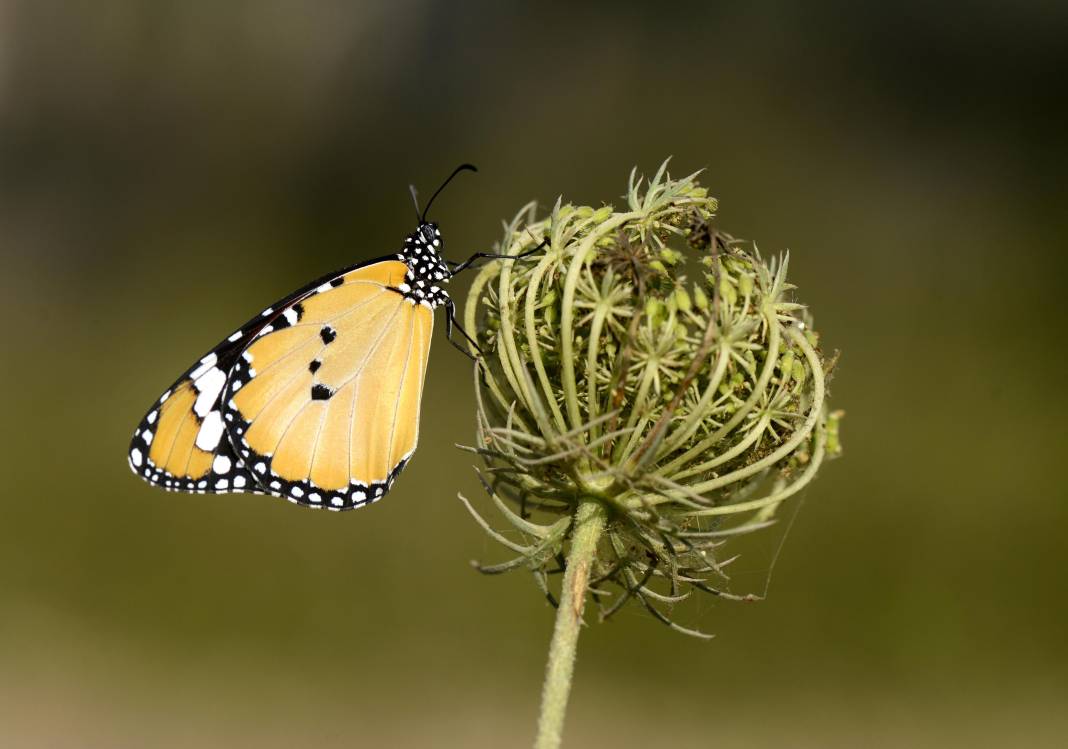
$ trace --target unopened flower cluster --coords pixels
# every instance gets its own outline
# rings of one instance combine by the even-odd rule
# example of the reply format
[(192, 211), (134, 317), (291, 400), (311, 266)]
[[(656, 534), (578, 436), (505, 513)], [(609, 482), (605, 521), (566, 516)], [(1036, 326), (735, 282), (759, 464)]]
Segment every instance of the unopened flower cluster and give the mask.
[(805, 307), (796, 301), (787, 279), (788, 255), (764, 259), (754, 246), (736, 240), (716, 228), (717, 203), (695, 178), (671, 179), (664, 165), (648, 183), (631, 173), (623, 210), (556, 204), (549, 216), (537, 219), (534, 205), (526, 206), (506, 228), (498, 251), (514, 256), (542, 247), (521, 260), (493, 262), (475, 278), (465, 308), (465, 328), (476, 333), (481, 354), (476, 371), (478, 410), (477, 452), (486, 462), (478, 474), (506, 525), (498, 531), (464, 499), (482, 528), (515, 554), (509, 562), (481, 567), (488, 574), (525, 567), (552, 601), (551, 576), (563, 563), (575, 507), (580, 498), (596, 498), (608, 509), (608, 526), (597, 553), (590, 582), (603, 619), (631, 601), (681, 632), (702, 634), (673, 621), (672, 608), (697, 590), (726, 598), (746, 598), (729, 589), (728, 563), (721, 548), (731, 536), (771, 526), (781, 505), (810, 483), (825, 458), (838, 454), (837, 414), (828, 409), (826, 385), (830, 368)]

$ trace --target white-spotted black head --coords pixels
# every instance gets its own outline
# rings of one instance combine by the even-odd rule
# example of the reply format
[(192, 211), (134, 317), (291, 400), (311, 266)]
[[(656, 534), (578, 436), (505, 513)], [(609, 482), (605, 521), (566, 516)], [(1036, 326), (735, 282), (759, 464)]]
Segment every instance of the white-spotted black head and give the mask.
[(440, 247), (441, 237), (439, 228), (436, 223), (430, 222), (421, 222), (417, 230), (417, 233), (425, 244), (432, 245), (437, 241)]

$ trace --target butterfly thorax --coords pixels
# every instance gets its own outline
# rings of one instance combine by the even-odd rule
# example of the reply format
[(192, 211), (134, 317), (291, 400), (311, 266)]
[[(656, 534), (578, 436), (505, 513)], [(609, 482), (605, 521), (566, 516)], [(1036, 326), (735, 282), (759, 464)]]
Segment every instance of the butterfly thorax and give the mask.
[(422, 223), (416, 231), (406, 237), (404, 246), (398, 256), (408, 267), (404, 282), (398, 288), (412, 304), (422, 304), (432, 309), (449, 302), (449, 296), (440, 285), (449, 281), (451, 272), (440, 253), (443, 246), (440, 231), (435, 223)]

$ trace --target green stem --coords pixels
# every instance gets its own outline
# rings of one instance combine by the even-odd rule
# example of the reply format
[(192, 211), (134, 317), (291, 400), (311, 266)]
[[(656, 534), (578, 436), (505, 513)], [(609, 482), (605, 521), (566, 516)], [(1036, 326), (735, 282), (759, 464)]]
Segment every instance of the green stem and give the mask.
[(561, 745), (563, 723), (573, 674), (577, 643), (587, 591), (591, 565), (595, 557), (598, 543), (605, 527), (607, 513), (604, 506), (597, 500), (585, 497), (580, 502), (577, 510), (550, 650), (543, 689), (535, 749), (555, 749)]

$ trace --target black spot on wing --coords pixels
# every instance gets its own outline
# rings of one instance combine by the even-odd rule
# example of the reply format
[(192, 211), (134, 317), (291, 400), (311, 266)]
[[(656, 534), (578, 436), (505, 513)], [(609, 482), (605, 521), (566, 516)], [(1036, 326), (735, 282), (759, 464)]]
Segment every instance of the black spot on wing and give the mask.
[(311, 392), (311, 400), (329, 400), (334, 393), (330, 388), (320, 383), (312, 385)]
[(321, 366), (322, 362), (317, 359), (313, 359), (309, 364), (308, 368), (310, 372), (314, 374)]
[(335, 330), (331, 326), (327, 325), (322, 327), (319, 334), (324, 344), (330, 344), (335, 340), (337, 335)]

